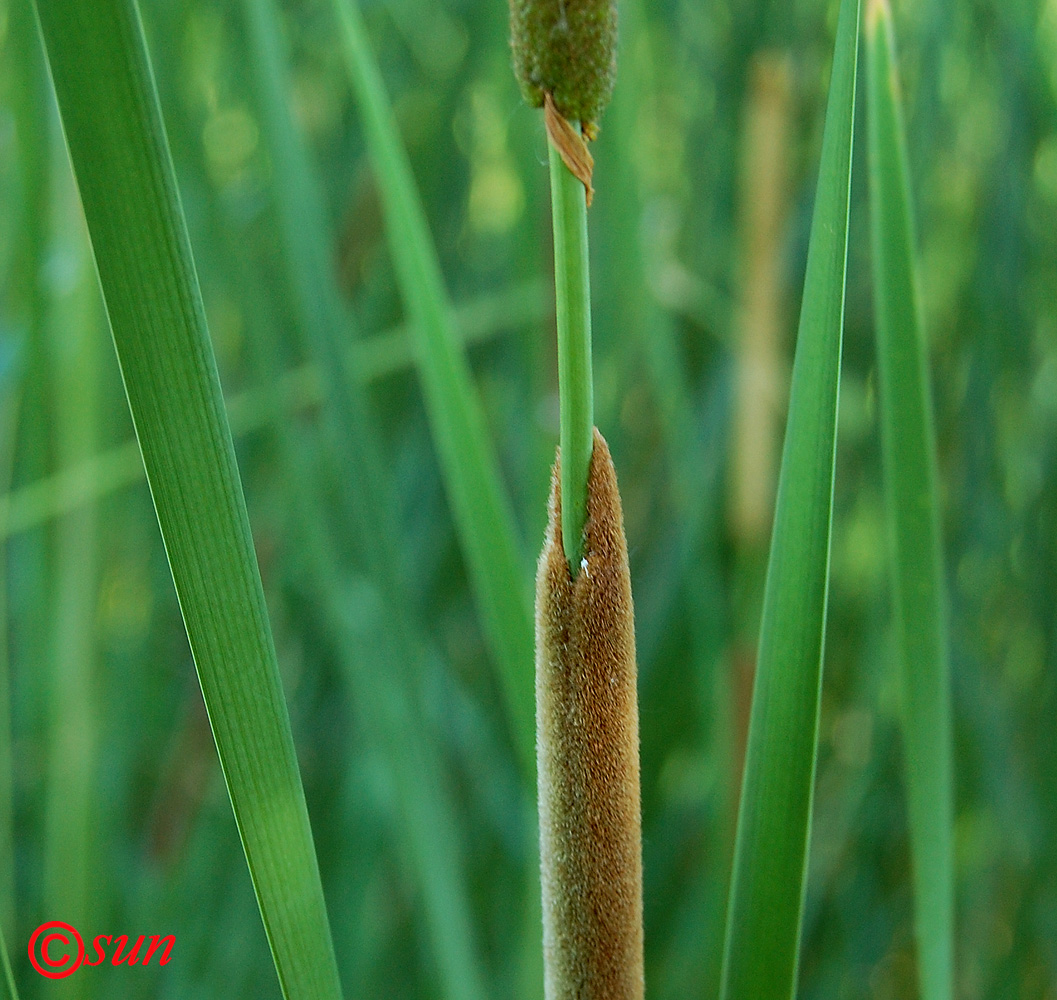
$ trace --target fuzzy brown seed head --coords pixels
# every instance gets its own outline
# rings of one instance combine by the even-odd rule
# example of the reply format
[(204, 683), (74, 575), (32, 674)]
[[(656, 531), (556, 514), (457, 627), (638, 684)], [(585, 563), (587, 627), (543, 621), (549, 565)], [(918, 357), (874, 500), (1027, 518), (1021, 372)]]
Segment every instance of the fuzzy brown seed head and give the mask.
[(551, 94), (558, 112), (571, 122), (580, 122), (586, 129), (595, 126), (610, 98), (615, 80), (616, 58), (617, 14), (615, 0), (510, 0), (512, 47), (515, 73), (525, 99), (535, 107), (543, 106), (545, 93)]
[(583, 561), (575, 580), (571, 579), (561, 540), (560, 463), (553, 471), (547, 533), (537, 572), (536, 623), (537, 742), (545, 960), (545, 997), (550, 1000), (639, 1000), (644, 994), (639, 749), (633, 607), (621, 507), (615, 472), (607, 445), (596, 429), (589, 475)]

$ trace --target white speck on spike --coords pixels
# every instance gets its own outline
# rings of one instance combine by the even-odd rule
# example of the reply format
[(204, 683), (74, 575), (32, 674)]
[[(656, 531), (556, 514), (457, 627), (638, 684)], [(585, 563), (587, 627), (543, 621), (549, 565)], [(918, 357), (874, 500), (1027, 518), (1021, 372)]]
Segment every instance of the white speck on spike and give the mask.
[(588, 560), (585, 556), (581, 560), (581, 569), (584, 573), (589, 579), (588, 566)]

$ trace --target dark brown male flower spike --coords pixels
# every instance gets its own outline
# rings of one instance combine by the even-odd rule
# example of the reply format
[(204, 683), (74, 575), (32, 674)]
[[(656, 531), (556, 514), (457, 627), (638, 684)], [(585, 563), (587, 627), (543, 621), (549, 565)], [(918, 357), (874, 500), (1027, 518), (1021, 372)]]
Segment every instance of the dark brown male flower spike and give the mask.
[(575, 581), (571, 578), (561, 539), (560, 457), (553, 470), (546, 537), (537, 572), (536, 619), (537, 740), (546, 1000), (641, 1000), (644, 994), (639, 746), (633, 608), (625, 536), (615, 471), (606, 442), (595, 428), (588, 487), (583, 559)]

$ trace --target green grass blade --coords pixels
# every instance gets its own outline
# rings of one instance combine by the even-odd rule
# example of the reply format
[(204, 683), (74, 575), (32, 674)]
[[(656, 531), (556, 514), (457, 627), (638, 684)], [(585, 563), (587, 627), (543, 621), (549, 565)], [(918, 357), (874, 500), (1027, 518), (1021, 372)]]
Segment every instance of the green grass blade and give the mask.
[(324, 194), (311, 167), (308, 151), (295, 127), (288, 103), (289, 87), (285, 78), (285, 57), (276, 5), (270, 0), (244, 0), (241, 5), (263, 133), (275, 176), (273, 191), (297, 326), (309, 357), (316, 361), (323, 385), (322, 421), (328, 454), (338, 479), (346, 484), (338, 497), (347, 529), (356, 530), (370, 543), (363, 554), (376, 580), (386, 580), (386, 590), (400, 596), (393, 606), (406, 604), (399, 555), (392, 547), (400, 536), (393, 503), (385, 500), (388, 491), (379, 440), (358, 382), (346, 370), (343, 346), (352, 333), (349, 317), (331, 274), (332, 238), (327, 225)]
[(389, 243), (416, 344), (427, 409), (456, 526), (485, 631), (500, 671), (500, 680), (524, 778), (532, 788), (535, 774), (532, 627), (527, 574), (520, 554), (511, 514), (470, 372), (455, 335), (451, 309), (425, 216), (356, 0), (332, 0), (341, 28), (346, 60), (365, 125), (367, 143), (385, 210)]
[(786, 430), (764, 604), (757, 669), (740, 806), (726, 935), (721, 997), (725, 1000), (786, 1000), (795, 992), (817, 742), (829, 565), (838, 396), (841, 353), (859, 17), (859, 0), (843, 0), (840, 10)]
[(915, 925), (920, 989), (923, 1000), (950, 1000), (953, 994), (953, 908), (951, 711), (935, 449), (926, 345), (920, 321), (908, 170), (894, 53), (891, 11), (886, 0), (869, 0), (866, 15), (867, 90), (871, 220), (883, 462), (886, 491), (890, 570), (902, 692), (906, 777), (915, 897)]
[(124, 383), (185, 624), (239, 830), (282, 990), (287, 998), (338, 998), (340, 987), (307, 812), (241, 484), (138, 10), (133, 0), (102, 0), (89, 6), (76, 0), (38, 0), (37, 8), (70, 155), (78, 183)]
[(53, 474), (41, 477), (0, 497), (0, 539), (5, 540), (40, 526), (80, 506), (143, 479), (143, 464), (137, 443), (133, 440), (115, 447)]

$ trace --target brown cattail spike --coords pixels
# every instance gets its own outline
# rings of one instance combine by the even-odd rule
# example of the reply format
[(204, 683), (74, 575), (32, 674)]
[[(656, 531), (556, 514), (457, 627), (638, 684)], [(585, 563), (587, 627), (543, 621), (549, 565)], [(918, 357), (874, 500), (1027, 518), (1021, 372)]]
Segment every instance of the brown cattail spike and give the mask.
[(606, 442), (596, 428), (588, 484), (583, 560), (575, 581), (571, 579), (561, 536), (560, 457), (553, 470), (548, 525), (537, 573), (536, 641), (537, 740), (546, 1000), (641, 1000), (644, 994), (639, 746), (633, 608), (622, 512), (615, 472)]

